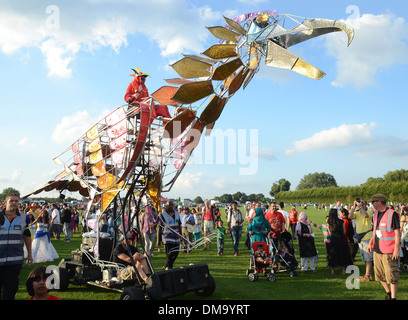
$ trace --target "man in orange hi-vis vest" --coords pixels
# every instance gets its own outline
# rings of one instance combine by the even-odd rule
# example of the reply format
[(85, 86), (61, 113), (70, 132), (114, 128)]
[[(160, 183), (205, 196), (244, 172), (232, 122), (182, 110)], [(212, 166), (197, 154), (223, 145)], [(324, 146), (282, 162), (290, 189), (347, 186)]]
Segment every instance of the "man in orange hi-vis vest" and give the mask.
[(385, 299), (396, 299), (398, 289), (399, 273), (400, 239), (400, 222), (398, 213), (391, 209), (387, 208), (386, 203), (386, 197), (382, 194), (376, 194), (368, 201), (371, 202), (375, 210), (373, 226), (373, 235), (368, 246), (368, 252), (374, 252), (374, 269), (376, 281), (380, 281), (387, 294)]

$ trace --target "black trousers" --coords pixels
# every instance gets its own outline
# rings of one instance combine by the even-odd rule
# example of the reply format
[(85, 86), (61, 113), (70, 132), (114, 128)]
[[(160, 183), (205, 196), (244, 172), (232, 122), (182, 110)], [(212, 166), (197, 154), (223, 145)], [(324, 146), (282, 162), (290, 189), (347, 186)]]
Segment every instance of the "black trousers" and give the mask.
[(23, 265), (17, 264), (19, 265), (14, 265), (0, 266), (0, 300), (15, 300), (15, 294), (17, 293), (19, 284), (19, 275)]
[[(166, 255), (166, 262), (164, 266), (164, 268), (172, 269), (173, 267), (173, 265), (177, 257), (179, 252), (178, 250), (179, 244), (164, 244), (165, 251)], [(175, 249), (172, 251), (170, 250)]]

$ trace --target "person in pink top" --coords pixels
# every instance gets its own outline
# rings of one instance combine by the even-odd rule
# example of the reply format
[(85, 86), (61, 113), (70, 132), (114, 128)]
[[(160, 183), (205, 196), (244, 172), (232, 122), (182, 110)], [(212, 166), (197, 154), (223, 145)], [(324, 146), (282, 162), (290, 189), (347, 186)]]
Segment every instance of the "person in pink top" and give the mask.
[[(215, 225), (215, 216), (214, 212), (211, 207), (208, 200), (205, 201), (205, 206), (203, 209), (203, 229), (205, 238), (208, 234), (209, 234), (214, 231)], [(207, 250), (207, 241), (206, 243), (205, 241), (203, 250)], [(211, 240), (209, 243), (209, 247), (211, 250)]]

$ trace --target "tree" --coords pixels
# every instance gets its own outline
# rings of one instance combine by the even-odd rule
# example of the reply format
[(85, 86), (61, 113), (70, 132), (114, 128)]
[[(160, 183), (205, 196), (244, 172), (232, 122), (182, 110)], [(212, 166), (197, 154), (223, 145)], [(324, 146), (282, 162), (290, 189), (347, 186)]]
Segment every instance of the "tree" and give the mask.
[(20, 192), (17, 190), (11, 187), (9, 187), (5, 189), (4, 188), (1, 194), (0, 195), (0, 199), (4, 200), (8, 194), (15, 193), (19, 195), (20, 197)]
[(324, 172), (320, 173), (316, 172), (314, 173), (310, 173), (304, 176), (300, 181), (298, 187), (297, 185), (297, 190), (300, 190), (314, 188), (322, 188), (329, 187), (334, 186), (332, 187), (337, 187), (337, 183), (334, 177), (330, 174)]
[(233, 194), (232, 195), (233, 200), (240, 201), (243, 196), (243, 193), (238, 191), (239, 192), (237, 192)]
[(200, 203), (198, 204), (204, 203), (204, 202), (201, 196), (197, 196), (194, 200), (193, 202), (196, 203)]
[(242, 203), (246, 202), (247, 200), (248, 202), (248, 196), (244, 193), (243, 192), (240, 199), (237, 199)]
[(264, 194), (260, 193), (258, 194), (256, 194), (256, 202), (258, 202), (262, 203), (266, 202), (266, 198), (265, 198)]
[(278, 181), (273, 183), (273, 184), (269, 193), (273, 198), (277, 193), (278, 193), (282, 191), (289, 191), (290, 189), (291, 183), (287, 180), (283, 178)]
[(231, 203), (233, 199), (231, 194), (222, 194), (224, 195), (220, 196), (218, 201), (220, 201), (222, 203)]
[(408, 179), (408, 170), (402, 169), (398, 170), (392, 171), (387, 172), (384, 176), (384, 181), (387, 182), (394, 182), (407, 181)]
[(369, 177), (365, 183), (362, 185), (369, 185), (373, 184), (382, 183), (384, 182), (384, 179), (380, 177), (377, 178)]

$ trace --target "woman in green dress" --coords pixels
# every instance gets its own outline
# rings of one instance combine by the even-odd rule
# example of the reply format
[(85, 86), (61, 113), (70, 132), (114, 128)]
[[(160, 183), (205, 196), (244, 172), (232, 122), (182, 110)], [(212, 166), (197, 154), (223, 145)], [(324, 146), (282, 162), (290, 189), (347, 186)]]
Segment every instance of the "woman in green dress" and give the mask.
[(266, 242), (267, 240), (267, 234), (271, 231), (271, 227), (268, 221), (265, 217), (262, 208), (259, 207), (255, 209), (255, 215), (252, 219), (252, 222), (249, 224), (248, 229), (252, 244), (254, 242), (261, 241)]

